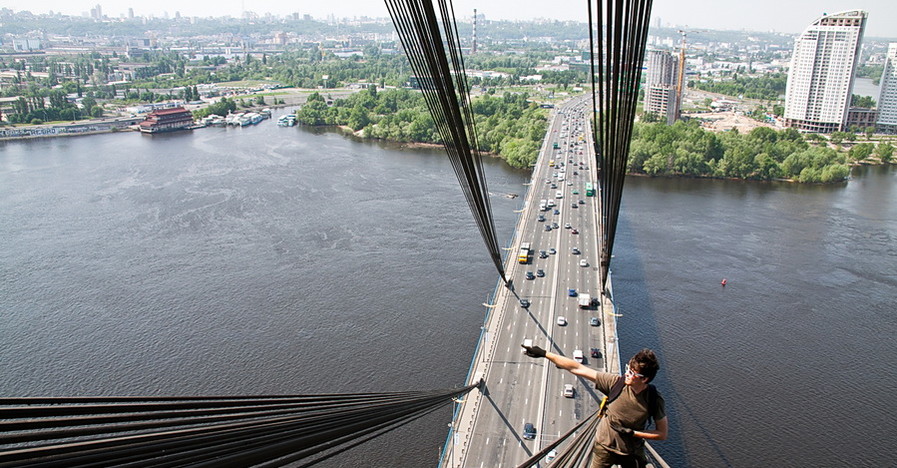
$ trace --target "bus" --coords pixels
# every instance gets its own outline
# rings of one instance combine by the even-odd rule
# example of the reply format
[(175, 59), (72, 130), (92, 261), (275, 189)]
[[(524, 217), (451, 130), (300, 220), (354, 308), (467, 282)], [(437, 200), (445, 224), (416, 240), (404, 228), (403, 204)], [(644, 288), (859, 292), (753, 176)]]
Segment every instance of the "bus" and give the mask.
[(592, 183), (590, 182), (585, 184), (585, 195), (589, 197), (593, 196), (595, 195), (595, 191)]
[(518, 256), (518, 262), (521, 264), (525, 264), (529, 262), (530, 250), (530, 243), (526, 242), (521, 243)]

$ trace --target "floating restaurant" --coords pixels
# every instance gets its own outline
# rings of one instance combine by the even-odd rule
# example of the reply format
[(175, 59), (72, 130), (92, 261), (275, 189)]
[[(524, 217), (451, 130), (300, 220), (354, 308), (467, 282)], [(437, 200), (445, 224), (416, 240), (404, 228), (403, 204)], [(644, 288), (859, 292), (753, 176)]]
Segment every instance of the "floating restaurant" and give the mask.
[(182, 107), (174, 107), (176, 108), (156, 110), (147, 115), (144, 121), (140, 122), (139, 126), (139, 130), (144, 133), (157, 133), (188, 129), (192, 128), (194, 124), (192, 113)]

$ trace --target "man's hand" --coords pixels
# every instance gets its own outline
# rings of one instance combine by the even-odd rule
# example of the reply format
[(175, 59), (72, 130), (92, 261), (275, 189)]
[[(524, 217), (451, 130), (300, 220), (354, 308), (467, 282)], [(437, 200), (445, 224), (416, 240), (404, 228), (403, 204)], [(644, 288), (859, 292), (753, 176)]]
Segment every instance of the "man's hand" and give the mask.
[(537, 358), (544, 358), (546, 355), (546, 350), (543, 349), (537, 346), (533, 346), (529, 347), (521, 345), (525, 350), (525, 354), (530, 357)]
[(630, 428), (611, 423), (610, 426), (613, 430), (621, 434), (622, 435), (630, 437), (634, 435), (634, 430)]

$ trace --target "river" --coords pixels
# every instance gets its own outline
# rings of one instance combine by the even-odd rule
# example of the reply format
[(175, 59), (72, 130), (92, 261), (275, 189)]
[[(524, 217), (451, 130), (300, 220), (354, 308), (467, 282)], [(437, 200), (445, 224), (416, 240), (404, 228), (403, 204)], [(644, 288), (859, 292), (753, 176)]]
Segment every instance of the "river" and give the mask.
[[(132, 133), (0, 143), (0, 374), (0, 395), (249, 394), (385, 391), (454, 387), (463, 383), (484, 315), (481, 304), (495, 287), (497, 278), (449, 163), (440, 151), (358, 142), (332, 132), (277, 127), (270, 120), (256, 127), (207, 129), (152, 137)], [(625, 354), (647, 345), (658, 350), (664, 366), (657, 383), (667, 398), (674, 436), (654, 446), (676, 466), (799, 466), (888, 465), (892, 459), (882, 436), (897, 405), (889, 399), (897, 384), (894, 311), (897, 220), (897, 172), (892, 167), (862, 168), (849, 183), (829, 187), (678, 179), (628, 178), (612, 268)], [(435, 466), (451, 417), (448, 409), (331, 460), (326, 466)], [(490, 159), (486, 165), (500, 242), (510, 239), (522, 197), (527, 174)]]

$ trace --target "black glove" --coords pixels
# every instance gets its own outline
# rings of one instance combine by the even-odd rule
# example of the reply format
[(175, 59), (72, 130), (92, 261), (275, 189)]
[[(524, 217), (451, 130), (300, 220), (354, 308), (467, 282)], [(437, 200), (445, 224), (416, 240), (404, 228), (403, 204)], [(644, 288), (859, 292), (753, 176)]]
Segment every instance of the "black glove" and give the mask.
[(611, 423), (610, 426), (613, 430), (621, 434), (621, 435), (630, 437), (634, 435), (634, 430), (630, 428)]
[(521, 345), (525, 350), (525, 354), (530, 357), (537, 358), (544, 358), (546, 355), (546, 350), (543, 349), (537, 346), (533, 346), (529, 347)]

